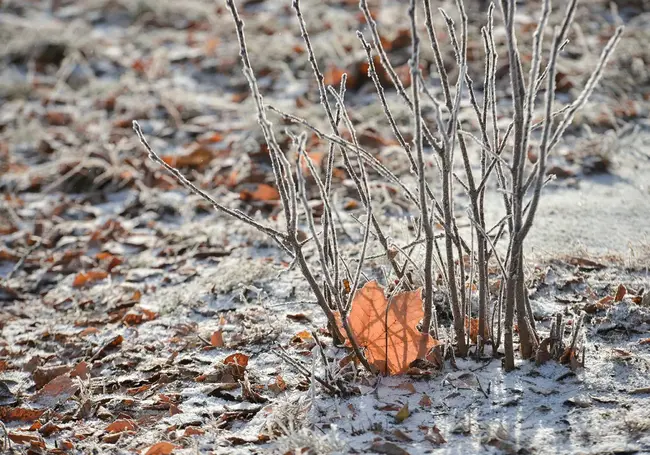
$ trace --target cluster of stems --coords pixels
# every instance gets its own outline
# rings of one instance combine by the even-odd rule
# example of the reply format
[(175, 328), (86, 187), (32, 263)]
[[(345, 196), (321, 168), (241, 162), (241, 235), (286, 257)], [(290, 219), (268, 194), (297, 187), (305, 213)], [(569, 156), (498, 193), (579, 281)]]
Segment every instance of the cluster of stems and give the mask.
[[(506, 371), (515, 368), (514, 335), (516, 318), (521, 358), (533, 358), (540, 343), (527, 294), (524, 272), (524, 242), (533, 224), (546, 178), (547, 159), (578, 111), (591, 95), (622, 32), (620, 27), (609, 40), (582, 91), (571, 104), (555, 111), (557, 63), (575, 16), (577, 0), (569, 0), (560, 24), (552, 30), (552, 41), (546, 50), (544, 44), (552, 1), (544, 0), (530, 50), (532, 59), (526, 76), (515, 32), (516, 0), (500, 0), (498, 8), (504, 29), (512, 109), (499, 113), (497, 78), (499, 52), (494, 37), (495, 4), (489, 5), (485, 25), (480, 29), (485, 58), (482, 92), (477, 92), (468, 70), (468, 19), (462, 0), (455, 2), (460, 21), (459, 27), (445, 11), (440, 10), (455, 58), (456, 80), (451, 80), (434, 23), (430, 0), (422, 0), (425, 26), (441, 93), (432, 93), (420, 69), (420, 41), (416, 0), (410, 0), (407, 10), (411, 30), (410, 85), (407, 91), (390, 60), (366, 0), (359, 0), (370, 40), (360, 31), (356, 33), (368, 62), (368, 75), (373, 84), (391, 132), (409, 163), (416, 183), (411, 185), (361, 145), (345, 102), (346, 80), (345, 74), (339, 87), (327, 87), (316, 57), (299, 0), (292, 2), (329, 131), (322, 130), (307, 120), (264, 103), (250, 60), (244, 33), (244, 24), (233, 0), (226, 0), (237, 34), (244, 75), (249, 85), (258, 121), (267, 144), (284, 215), (284, 230), (262, 224), (243, 212), (226, 207), (188, 181), (179, 171), (169, 166), (151, 149), (136, 122), (133, 127), (152, 159), (168, 170), (180, 183), (210, 203), (214, 208), (262, 231), (278, 244), (301, 270), (327, 320), (335, 343), (348, 339), (364, 368), (371, 369), (346, 320), (356, 291), (361, 287), (371, 244), (380, 247), (400, 287), (407, 288), (417, 285), (412, 276), (421, 277), (424, 312), (422, 330), (439, 339), (441, 330), (433, 299), (440, 278), (453, 318), (453, 337), (457, 355), (466, 356), (472, 344), (468, 327), (475, 307), (478, 326), (476, 353), (481, 354), (489, 342), (495, 355), (503, 342)], [(354, 219), (362, 226), (361, 251), (355, 258), (345, 258), (341, 246), (343, 227), (334, 202), (333, 172), (336, 165), (341, 163), (354, 184), (365, 215)], [(374, 178), (401, 193), (411, 205), (417, 220), (415, 239), (402, 247), (396, 244), (386, 232), (373, 201)], [(282, 150), (266, 113), (270, 112), (303, 129), (302, 134), (287, 133), (292, 139), (294, 153)], [(410, 125), (400, 125), (393, 114), (377, 66), (388, 76), (397, 98), (411, 113)], [(504, 214), (494, 226), (487, 226), (484, 205), (485, 193), (494, 189), (502, 194)], [(322, 169), (318, 169), (308, 155), (305, 131), (309, 131), (329, 144)], [(467, 194), (470, 237), (461, 235), (457, 221), (456, 184)], [(468, 99), (479, 130), (470, 131), (459, 119), (461, 103)], [(318, 221), (309, 204), (309, 185), (315, 185), (324, 210)], [(490, 293), (490, 264), (497, 266), (501, 288), (496, 294)], [(540, 121), (534, 122), (535, 104), (541, 97), (543, 105)], [(307, 258), (306, 248), (318, 253), (317, 269)], [(526, 157), (534, 142), (538, 158), (534, 165)], [(498, 119), (507, 114), (511, 120), (506, 128), (499, 128)], [(433, 113), (428, 120), (423, 114), (423, 104)], [(413, 141), (406, 141), (404, 127), (408, 128)], [(499, 243), (508, 243), (504, 253), (496, 248)], [(435, 226), (442, 226), (442, 234), (435, 234)]]

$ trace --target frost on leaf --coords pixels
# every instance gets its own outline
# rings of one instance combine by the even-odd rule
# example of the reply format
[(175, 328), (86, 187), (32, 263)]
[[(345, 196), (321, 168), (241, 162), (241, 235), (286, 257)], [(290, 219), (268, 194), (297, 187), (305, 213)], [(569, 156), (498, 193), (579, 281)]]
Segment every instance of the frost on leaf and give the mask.
[(162, 441), (164, 442), (159, 442), (155, 444), (148, 448), (144, 455), (169, 455), (178, 447), (170, 442)]
[[(406, 292), (395, 295), (390, 300), (386, 299), (383, 288), (374, 281), (368, 283), (356, 293), (348, 319), (349, 325), (359, 346), (365, 349), (367, 361), (383, 374), (395, 375), (404, 374), (415, 359), (427, 359), (428, 352), (439, 343), (428, 334), (421, 333), (416, 327), (424, 315), (421, 290)], [(340, 322), (341, 332), (345, 333)]]

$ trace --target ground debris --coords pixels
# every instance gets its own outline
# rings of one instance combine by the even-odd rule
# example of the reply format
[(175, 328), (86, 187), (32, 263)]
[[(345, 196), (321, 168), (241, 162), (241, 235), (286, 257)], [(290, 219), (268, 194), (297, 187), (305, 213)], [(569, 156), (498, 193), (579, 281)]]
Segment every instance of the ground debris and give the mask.
[[(273, 162), (251, 109), (253, 101), (240, 68), (236, 36), (224, 6), (211, 0), (65, 1), (2, 2), (0, 72), (0, 451), (27, 453), (139, 453), (143, 455), (229, 453), (359, 453), (414, 454), (426, 452), (481, 453), (485, 451), (546, 453), (650, 451), (647, 411), (650, 296), (647, 271), (648, 253), (639, 242), (647, 235), (647, 117), (650, 89), (647, 18), (632, 6), (618, 7), (627, 26), (623, 49), (608, 66), (604, 88), (571, 130), (573, 144), (560, 145), (546, 172), (554, 175), (533, 236), (535, 251), (550, 251), (552, 259), (542, 258), (530, 285), (531, 305), (540, 334), (548, 334), (550, 321), (559, 313), (572, 322), (586, 310), (584, 350), (565, 350), (571, 326), (562, 332), (564, 343), (541, 340), (536, 362), (522, 362), (514, 372), (504, 376), (498, 361), (486, 362), (444, 358), (451, 346), (425, 336), (424, 352), (400, 352), (400, 336), (419, 337), (419, 295), (403, 307), (412, 318), (396, 317), (399, 333), (373, 332), (371, 337), (397, 349), (389, 355), (375, 345), (373, 356), (379, 370), (406, 375), (379, 377), (365, 373), (346, 349), (333, 346), (323, 317), (288, 255), (258, 231), (214, 213), (210, 205), (187, 193), (143, 154), (130, 126), (136, 119), (156, 150), (198, 187), (229, 207), (272, 227), (285, 222), (273, 176)], [(321, 67), (328, 84), (337, 84), (349, 69), (345, 103), (357, 132), (355, 139), (400, 177), (412, 178), (403, 151), (367, 94), (373, 87), (353, 32), (367, 29), (354, 1), (305, 2), (305, 15), (316, 50), (337, 63)], [(298, 25), (282, 1), (241, 1), (252, 59), (265, 103), (294, 107), (318, 126), (323, 119)], [(603, 2), (584, 2), (578, 11), (585, 24), (578, 40), (570, 40), (558, 82), (569, 102), (585, 77), (595, 49), (611, 30), (611, 13)], [(372, 8), (383, 29), (381, 38), (402, 84), (409, 87), (410, 34), (402, 2), (388, 0)], [(342, 164), (335, 162), (332, 185), (340, 212), (346, 258), (358, 258), (357, 232), (365, 212)], [(479, 100), (483, 98), (483, 56), (479, 21), (466, 0), (469, 15), (468, 72)], [(412, 216), (401, 195), (370, 170), (380, 221)], [(386, 72), (376, 66), (400, 130), (410, 123)], [(328, 143), (309, 133), (305, 143), (318, 173), (327, 162)], [(530, 25), (538, 4), (519, 4), (516, 23), (522, 42), (531, 40)], [(288, 160), (293, 158), (289, 135), (300, 131), (268, 115)], [(305, 168), (311, 207), (318, 223), (323, 210), (313, 176)], [(422, 70), (428, 86), (437, 87), (432, 54), (422, 46)], [(500, 54), (496, 87), (506, 106), (509, 98), (502, 73), (508, 69)], [(582, 245), (619, 252), (617, 260), (580, 251)], [(467, 319), (471, 342), (477, 342), (476, 318)], [(385, 266), (385, 256), (373, 258), (378, 277)], [(470, 107), (460, 103), (458, 115), (463, 125)], [(431, 104), (425, 101), (422, 114), (429, 123)], [(320, 271), (317, 255), (310, 250), (309, 262)], [(436, 304), (444, 305), (443, 288), (436, 292)], [(445, 66), (456, 57), (450, 52), (442, 56)], [(353, 134), (342, 126), (341, 135), (350, 142)], [(281, 358), (281, 347), (296, 364)], [(531, 148), (529, 166), (538, 160)], [(472, 304), (476, 290), (466, 288)]]

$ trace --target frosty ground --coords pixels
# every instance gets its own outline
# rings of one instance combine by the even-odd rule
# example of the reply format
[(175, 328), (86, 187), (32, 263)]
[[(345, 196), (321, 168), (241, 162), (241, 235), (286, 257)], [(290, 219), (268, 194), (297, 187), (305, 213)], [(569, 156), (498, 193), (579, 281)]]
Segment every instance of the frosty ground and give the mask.
[[(542, 333), (558, 311), (570, 320), (586, 310), (586, 366), (576, 370), (554, 363), (519, 362), (517, 371), (504, 374), (499, 358), (447, 360), (442, 370), (418, 377), (345, 377), (350, 396), (330, 396), (317, 382), (298, 373), (286, 356), (322, 377), (325, 367), (311, 330), (317, 334), (332, 370), (349, 353), (334, 347), (324, 331), (325, 321), (298, 271), (287, 269), (289, 259), (261, 234), (213, 212), (148, 161), (130, 127), (135, 118), (160, 155), (186, 157), (178, 163), (188, 177), (224, 202), (270, 222), (279, 222), (277, 203), (258, 191), (272, 181), (245, 81), (241, 74), (231, 20), (223, 6), (206, 0), (183, 2), (87, 0), (61, 3), (52, 11), (50, 2), (4, 2), (0, 15), (2, 69), (0, 75), (0, 239), (0, 448), (18, 453), (147, 453), (152, 445), (165, 453), (390, 453), (650, 453), (650, 337), (650, 237), (650, 125), (647, 120), (650, 101), (650, 15), (640, 2), (619, 2), (620, 20), (604, 2), (584, 1), (562, 71), (568, 84), (563, 96), (570, 101), (587, 76), (595, 54), (618, 20), (626, 22), (626, 33), (600, 88), (553, 157), (551, 167), (558, 178), (546, 187), (539, 215), (527, 245), (529, 293)], [(288, 1), (242, 2), (251, 55), (266, 101), (324, 124), (317, 97)], [(354, 72), (361, 60), (354, 30), (361, 28), (355, 2), (302, 2), (319, 56), (340, 68)], [(349, 99), (364, 139), (399, 170), (400, 165), (369, 84), (361, 80)], [(349, 239), (344, 248), (353, 257), (360, 239), (353, 194), (342, 179), (337, 201)], [(377, 13), (388, 40), (396, 40), (407, 19), (399, 2), (383, 2)], [(391, 235), (397, 243), (410, 235), (398, 228), (399, 196), (385, 203), (384, 224), (396, 223)], [(520, 9), (520, 34), (537, 15), (537, 2)], [(388, 262), (378, 255), (370, 264), (380, 278)], [(391, 57), (404, 64), (409, 55), (396, 44)], [(247, 366), (223, 363), (237, 352), (247, 359)], [(494, 197), (487, 206), (497, 218), (500, 200)], [(481, 24), (483, 13), (471, 8), (472, 24)], [(274, 117), (278, 132), (286, 125)]]

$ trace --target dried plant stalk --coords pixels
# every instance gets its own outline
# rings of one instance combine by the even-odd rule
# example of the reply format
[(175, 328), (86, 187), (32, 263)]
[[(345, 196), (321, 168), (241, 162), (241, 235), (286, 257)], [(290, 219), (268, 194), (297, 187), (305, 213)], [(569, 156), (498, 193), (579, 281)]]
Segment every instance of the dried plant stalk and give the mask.
[[(523, 245), (533, 223), (545, 178), (547, 157), (572, 120), (574, 113), (585, 104), (602, 74), (604, 67), (620, 38), (622, 31), (620, 26), (606, 45), (592, 74), (582, 92), (566, 111), (562, 120), (553, 133), (553, 107), (556, 93), (555, 84), (558, 58), (575, 15), (577, 0), (571, 0), (567, 5), (561, 25), (554, 33), (546, 74), (547, 85), (545, 97), (543, 129), (538, 161), (529, 176), (525, 177), (525, 164), (531, 133), (534, 127), (532, 120), (535, 100), (539, 84), (544, 32), (551, 9), (550, 0), (545, 0), (533, 40), (532, 60), (527, 87), (524, 78), (520, 55), (514, 32), (515, 0), (501, 1), (501, 8), (505, 22), (514, 112), (513, 120), (514, 140), (510, 170), (509, 202), (512, 221), (510, 233), (510, 242), (507, 255), (508, 269), (505, 284), (505, 320), (504, 331), (505, 367), (508, 371), (514, 369), (513, 330), (515, 312), (519, 329), (520, 349), (523, 358), (530, 358), (534, 353), (534, 347), (538, 340), (526, 294), (523, 266)], [(528, 181), (534, 181), (532, 198), (527, 200)]]

